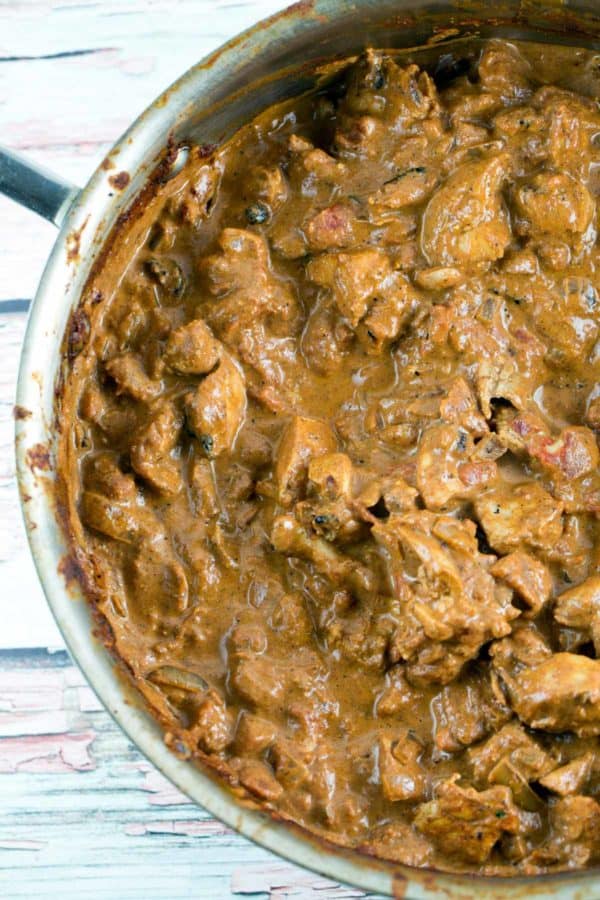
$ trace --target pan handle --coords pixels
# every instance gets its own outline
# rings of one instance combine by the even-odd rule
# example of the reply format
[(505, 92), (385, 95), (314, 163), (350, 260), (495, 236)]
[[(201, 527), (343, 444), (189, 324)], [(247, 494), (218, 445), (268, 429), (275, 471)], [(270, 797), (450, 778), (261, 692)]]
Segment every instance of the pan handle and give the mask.
[(0, 193), (4, 194), (21, 205), (37, 213), (58, 227), (60, 227), (73, 202), (80, 192), (79, 188), (57, 176), (19, 154), (0, 146)]

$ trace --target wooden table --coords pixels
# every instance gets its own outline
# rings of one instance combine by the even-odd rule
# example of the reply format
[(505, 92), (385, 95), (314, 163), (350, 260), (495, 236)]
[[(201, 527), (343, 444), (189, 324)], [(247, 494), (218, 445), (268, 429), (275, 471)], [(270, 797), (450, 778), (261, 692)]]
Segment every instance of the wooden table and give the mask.
[[(12, 412), (18, 357), (29, 303), (54, 239), (53, 227), (0, 197), (0, 898), (107, 898), (111, 900), (251, 897), (256, 898), (365, 898), (364, 892), (335, 884), (289, 864), (243, 839), (188, 801), (161, 777), (114, 725), (70, 659), (46, 606), (25, 542), (14, 477)], [(159, 92), (202, 56), (253, 22), (287, 5), (277, 0), (59, 0), (0, 0), (0, 140), (82, 185), (121, 132)]]

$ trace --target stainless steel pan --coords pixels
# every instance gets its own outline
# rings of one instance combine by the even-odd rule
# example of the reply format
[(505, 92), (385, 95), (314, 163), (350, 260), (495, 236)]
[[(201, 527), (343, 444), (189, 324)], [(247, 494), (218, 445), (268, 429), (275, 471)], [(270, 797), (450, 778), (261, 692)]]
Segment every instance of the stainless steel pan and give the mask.
[(368, 46), (412, 47), (472, 34), (531, 39), (600, 47), (600, 5), (598, 0), (521, 0), (426, 2), (421, 0), (304, 0), (239, 36), (189, 71), (134, 123), (82, 191), (0, 149), (0, 190), (52, 221), (60, 230), (31, 309), (21, 360), (16, 411), (16, 449), (19, 485), (31, 550), (46, 596), (70, 651), (103, 703), (137, 746), (173, 783), (212, 813), (253, 840), (291, 860), (338, 880), (402, 898), (514, 898), (528, 896), (596, 900), (600, 895), (600, 875), (594, 872), (507, 881), (441, 874), (381, 863), (331, 847), (243, 805), (207, 773), (175, 757), (166, 749), (158, 727), (141, 707), (132, 703), (107, 651), (93, 636), (89, 608), (70, 575), (66, 545), (55, 500), (54, 454), (56, 447), (55, 389), (64, 363), (61, 352), (63, 334), (89, 273), (119, 215), (134, 202), (160, 159), (168, 140), (219, 143), (270, 103), (306, 90), (315, 82), (315, 68), (332, 57), (346, 57)]

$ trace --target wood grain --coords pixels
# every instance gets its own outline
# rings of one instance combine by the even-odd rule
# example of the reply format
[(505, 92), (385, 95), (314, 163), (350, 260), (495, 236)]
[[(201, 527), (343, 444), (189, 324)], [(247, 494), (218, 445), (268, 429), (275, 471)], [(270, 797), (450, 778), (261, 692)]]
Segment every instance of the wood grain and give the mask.
[[(187, 800), (146, 761), (115, 726), (62, 648), (62, 639), (48, 611), (28, 552), (17, 499), (12, 445), (14, 392), (28, 299), (32, 297), (55, 236), (53, 227), (0, 197), (0, 896), (4, 900), (59, 897), (71, 900), (161, 900), (234, 898), (322, 900), (366, 897), (363, 892), (337, 885), (289, 864), (248, 842)], [(103, 0), (0, 0), (0, 139), (82, 186), (117, 137), (154, 97), (199, 58), (253, 22), (286, 6), (278, 0)]]

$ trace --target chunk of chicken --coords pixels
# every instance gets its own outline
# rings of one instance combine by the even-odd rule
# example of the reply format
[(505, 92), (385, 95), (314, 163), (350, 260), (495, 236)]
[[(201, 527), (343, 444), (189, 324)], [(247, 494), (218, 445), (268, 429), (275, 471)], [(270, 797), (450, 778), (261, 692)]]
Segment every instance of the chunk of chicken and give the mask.
[(496, 683), (484, 666), (477, 663), (444, 688), (432, 702), (431, 709), (436, 722), (434, 737), (435, 747), (444, 752), (455, 753), (480, 741), (490, 733), (498, 729), (512, 717), (512, 713)]
[(211, 371), (216, 365), (221, 357), (222, 345), (215, 339), (207, 325), (201, 319), (197, 319), (177, 329), (170, 334), (165, 347), (165, 361), (171, 370), (181, 375), (202, 375)]
[(390, 641), (389, 654), (392, 662), (406, 661), (406, 674), (413, 683), (439, 682), (446, 684), (456, 677), (467, 661), (475, 657), (483, 643), (510, 633), (510, 621), (519, 614), (509, 603), (510, 592), (496, 585), (488, 570), (491, 559), (478, 553), (474, 523), (420, 511), (401, 515), (392, 515), (384, 522), (379, 522), (372, 527), (372, 535), (380, 546), (386, 565), (390, 592), (401, 601), (401, 610), (397, 627)]
[(487, 860), (494, 846), (504, 834), (516, 834), (519, 829), (519, 819), (509, 788), (499, 786), (480, 792), (470, 788), (462, 788), (457, 783), (458, 775), (437, 785), (434, 799), (418, 808), (415, 820), (415, 827), (432, 840), (448, 855), (468, 862), (481, 864)]
[(541, 785), (548, 790), (560, 796), (566, 796), (580, 794), (586, 787), (593, 770), (596, 759), (594, 752), (588, 752), (553, 770), (539, 779)]
[(338, 203), (322, 210), (309, 219), (305, 226), (305, 233), (311, 249), (320, 251), (347, 247), (355, 242), (356, 214), (350, 205)]
[(600, 861), (600, 804), (591, 797), (577, 795), (560, 798), (552, 809), (551, 816), (552, 831), (551, 850), (552, 861), (568, 861), (571, 866), (581, 867)]
[(371, 599), (377, 587), (377, 581), (375, 573), (352, 558), (342, 554), (327, 541), (321, 537), (310, 534), (293, 516), (285, 515), (275, 518), (271, 538), (275, 550), (289, 556), (294, 556), (308, 561), (334, 585), (347, 587), (363, 600)]
[(417, 487), (429, 509), (440, 510), (447, 506), (451, 500), (467, 498), (497, 478), (497, 464), (492, 460), (472, 460), (475, 449), (472, 437), (461, 427), (454, 425), (437, 425), (426, 430), (420, 440), (417, 455)]
[(378, 763), (380, 780), (383, 793), (387, 800), (394, 801), (418, 801), (423, 799), (426, 793), (428, 781), (425, 771), (419, 763), (423, 750), (422, 746), (413, 738), (407, 728), (392, 738), (384, 735), (380, 737), (378, 748)]
[(593, 218), (595, 208), (593, 199), (586, 187), (567, 173), (548, 173), (544, 172), (535, 176), (528, 182), (519, 186), (515, 193), (515, 199), (517, 211), (521, 218), (521, 228), (525, 234), (539, 233), (555, 235), (562, 237), (566, 234), (580, 234), (586, 231)]
[(170, 401), (164, 401), (152, 410), (148, 420), (134, 438), (130, 448), (131, 468), (160, 493), (175, 494), (182, 488), (182, 480), (179, 466), (171, 454), (178, 442), (183, 422), (183, 418)]
[(600, 456), (595, 435), (590, 429), (584, 426), (570, 426), (562, 429), (558, 435), (552, 435), (544, 421), (533, 413), (525, 411), (514, 415), (504, 415), (499, 418), (498, 429), (499, 438), (513, 453), (525, 452), (545, 470), (552, 475), (571, 480), (587, 474), (598, 467)]
[(170, 200), (170, 209), (174, 216), (189, 224), (193, 227), (198, 227), (203, 220), (207, 218), (211, 208), (211, 203), (218, 190), (221, 174), (221, 168), (219, 162), (215, 160), (210, 162), (196, 170), (197, 174), (194, 183), (182, 193), (177, 194)]
[(532, 617), (536, 616), (549, 599), (552, 587), (552, 579), (549, 571), (546, 566), (530, 554), (520, 550), (517, 550), (498, 560), (492, 567), (490, 571), (493, 576), (504, 581), (523, 600), (527, 607), (526, 615)]
[(364, 853), (410, 866), (425, 866), (429, 864), (433, 847), (422, 835), (416, 834), (409, 824), (398, 820), (377, 827), (370, 832), (367, 839), (358, 849)]
[(438, 177), (435, 169), (422, 166), (407, 168), (400, 172), (390, 180), (386, 181), (380, 189), (369, 197), (368, 201), (370, 205), (395, 210), (424, 202), (431, 194), (437, 183)]
[(511, 705), (521, 720), (533, 728), (554, 732), (571, 731), (583, 738), (600, 734), (600, 660), (593, 660), (584, 656), (568, 653), (556, 653), (536, 666), (525, 669), (513, 678), (508, 678), (506, 682)]
[(106, 371), (116, 384), (118, 394), (124, 394), (136, 400), (143, 402), (148, 402), (155, 398), (161, 391), (161, 383), (151, 379), (146, 372), (142, 362), (138, 355), (134, 353), (127, 353), (114, 357), (105, 363)]
[(209, 690), (199, 704), (194, 723), (189, 730), (190, 735), (198, 747), (206, 753), (217, 753), (223, 751), (231, 742), (233, 734), (233, 727), (232, 716), (220, 694), (213, 690)]
[(429, 122), (438, 137), (443, 130), (440, 120), (440, 106), (435, 86), (430, 76), (413, 64), (402, 68), (390, 59), (384, 59), (375, 51), (367, 50), (357, 65), (352, 68), (346, 93), (338, 109), (335, 142), (336, 149), (343, 156), (376, 156), (391, 132), (400, 135), (407, 135), (415, 122)]
[(561, 537), (563, 526), (562, 520), (563, 504), (555, 499), (536, 482), (526, 482), (515, 487), (507, 486), (492, 488), (476, 498), (474, 502), (476, 513), (491, 546), (500, 553), (507, 554), (524, 544), (543, 550), (550, 550)]
[(556, 761), (530, 736), (520, 724), (509, 722), (482, 744), (470, 749), (468, 755), (476, 784), (485, 786), (494, 768), (500, 759), (507, 758), (523, 774), (527, 781), (536, 781), (546, 774), (555, 769)]
[(232, 228), (225, 228), (219, 238), (221, 253), (205, 258), (200, 265), (207, 275), (209, 290), (218, 296), (237, 289), (252, 290), (259, 293), (266, 278), (266, 272), (268, 265), (268, 251), (266, 243), (262, 237), (247, 230)]
[(247, 403), (244, 378), (238, 366), (229, 355), (223, 355), (217, 369), (211, 372), (200, 384), (193, 394), (187, 396), (185, 406), (187, 421), (190, 429), (198, 439), (205, 454), (209, 457), (215, 457), (232, 448), (236, 437), (245, 416)]
[(82, 493), (79, 510), (82, 520), (87, 527), (115, 540), (128, 544), (133, 544), (141, 537), (149, 533), (148, 526), (152, 524), (153, 516), (149, 518), (144, 515), (145, 511), (131, 504), (110, 499), (102, 494), (91, 490), (87, 490)]
[(424, 255), (431, 265), (463, 265), (496, 260), (502, 257), (511, 239), (511, 232), (507, 213), (502, 200), (501, 189), (509, 171), (509, 158), (505, 155), (498, 155), (490, 158), (466, 163), (453, 172), (431, 198), (423, 215), (421, 242)]
[(340, 498), (349, 498), (352, 493), (352, 489), (354, 470), (351, 459), (347, 454), (335, 452), (323, 455), (311, 459), (308, 466), (308, 485), (310, 494), (315, 494), (319, 497), (334, 500)]
[(316, 283), (331, 289), (333, 299), (342, 314), (354, 328), (366, 314), (374, 298), (388, 287), (393, 278), (389, 256), (378, 250), (367, 249), (345, 252), (323, 254), (310, 261), (307, 270), (308, 277)]
[(283, 431), (277, 454), (275, 469), (275, 477), (278, 488), (278, 498), (281, 505), (288, 506), (299, 497), (306, 484), (308, 465), (311, 460), (337, 450), (337, 442), (333, 433), (328, 425), (320, 420), (299, 416), (295, 416)]
[(512, 100), (527, 94), (531, 89), (531, 80), (534, 74), (531, 65), (523, 56), (516, 45), (510, 43), (498, 41), (490, 41), (488, 46), (483, 50), (477, 69), (480, 84), (483, 90), (487, 92), (500, 95), (504, 99)]
[(134, 478), (130, 473), (124, 473), (118, 463), (117, 454), (111, 451), (104, 451), (92, 454), (86, 459), (83, 471), (83, 479), (86, 490), (98, 492), (113, 500), (122, 501), (135, 501), (137, 496), (137, 489)]
[(596, 654), (600, 658), (600, 576), (596, 575), (590, 577), (580, 584), (562, 593), (556, 600), (553, 612), (555, 620), (564, 626), (582, 632), (582, 640), (589, 640), (593, 641)]

